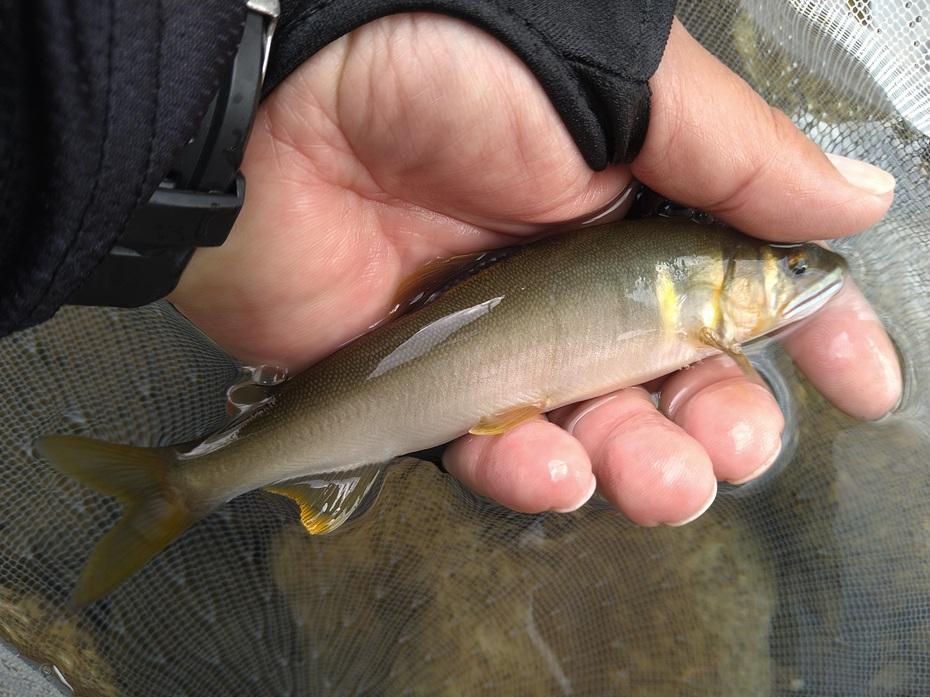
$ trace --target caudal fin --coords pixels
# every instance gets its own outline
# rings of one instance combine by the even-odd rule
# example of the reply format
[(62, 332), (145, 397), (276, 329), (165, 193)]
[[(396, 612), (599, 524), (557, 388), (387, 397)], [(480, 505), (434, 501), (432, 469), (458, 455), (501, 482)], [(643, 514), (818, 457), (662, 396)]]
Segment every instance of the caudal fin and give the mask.
[(39, 452), (59, 470), (101, 493), (119, 498), (125, 503), (122, 519), (100, 539), (87, 562), (73, 594), (74, 602), (80, 606), (103, 597), (132, 575), (201, 516), (194, 515), (168, 484), (169, 478), (170, 456), (163, 450), (114, 444), (80, 436), (46, 436), (36, 443)]

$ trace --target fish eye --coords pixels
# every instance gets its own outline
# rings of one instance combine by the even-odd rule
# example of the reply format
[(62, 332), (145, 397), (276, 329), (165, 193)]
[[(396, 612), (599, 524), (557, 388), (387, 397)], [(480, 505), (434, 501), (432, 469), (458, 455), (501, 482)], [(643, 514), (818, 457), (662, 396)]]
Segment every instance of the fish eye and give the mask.
[(799, 250), (788, 255), (787, 261), (789, 270), (796, 276), (800, 276), (806, 273), (808, 269), (808, 262), (805, 254)]

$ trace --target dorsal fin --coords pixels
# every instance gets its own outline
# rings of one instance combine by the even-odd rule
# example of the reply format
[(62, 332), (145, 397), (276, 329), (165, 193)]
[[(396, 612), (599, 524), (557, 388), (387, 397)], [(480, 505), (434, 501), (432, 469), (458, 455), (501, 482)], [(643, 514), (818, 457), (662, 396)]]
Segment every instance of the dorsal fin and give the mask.
[(389, 315), (403, 314), (424, 306), (446, 291), (488, 267), (510, 256), (521, 249), (518, 245), (479, 253), (459, 255), (430, 261), (420, 269), (402, 280), (394, 296), (393, 307)]

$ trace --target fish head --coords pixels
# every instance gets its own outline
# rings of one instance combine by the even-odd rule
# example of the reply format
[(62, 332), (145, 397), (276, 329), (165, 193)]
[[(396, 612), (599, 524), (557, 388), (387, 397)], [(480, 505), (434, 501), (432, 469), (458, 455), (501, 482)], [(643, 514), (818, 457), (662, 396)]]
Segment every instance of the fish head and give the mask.
[(778, 267), (779, 275), (774, 296), (775, 315), (780, 325), (794, 322), (809, 316), (821, 308), (840, 291), (846, 279), (848, 268), (845, 259), (840, 255), (818, 244), (812, 242), (788, 247), (775, 248), (782, 252)]
[(821, 308), (841, 290), (847, 275), (847, 264), (842, 256), (818, 244), (812, 243), (781, 245), (760, 243), (753, 260), (742, 258), (739, 263), (733, 263), (729, 273), (725, 273), (721, 287), (719, 312), (726, 326), (725, 334), (737, 341), (742, 342), (761, 336), (811, 315)]

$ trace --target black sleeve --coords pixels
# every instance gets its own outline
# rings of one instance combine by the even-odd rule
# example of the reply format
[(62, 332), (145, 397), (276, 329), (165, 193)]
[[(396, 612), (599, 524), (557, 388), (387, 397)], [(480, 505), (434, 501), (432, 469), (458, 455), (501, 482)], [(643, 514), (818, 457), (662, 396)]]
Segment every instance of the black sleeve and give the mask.
[(589, 165), (596, 170), (604, 169), (610, 162), (631, 161), (642, 145), (648, 123), (650, 92), (647, 82), (658, 66), (668, 38), (676, 0), (421, 0), (283, 0), (281, 19), (265, 85), (266, 93), (311, 55), (330, 42), (366, 22), (392, 13), (416, 11), (434, 11), (467, 20), (498, 38), (526, 63), (541, 83)]
[[(245, 0), (111, 0), (105, 3), (94, 0), (0, 0), (0, 23), (7, 49), (0, 65), (0, 336), (50, 318), (111, 248), (135, 209), (147, 200), (196, 129), (236, 51), (245, 15)], [(462, 18), (484, 28), (511, 48), (536, 74), (592, 169), (601, 169), (611, 162), (632, 159), (643, 142), (648, 117), (650, 95), (647, 81), (656, 69), (668, 36), (675, 0), (284, 0), (266, 85), (266, 94), (299, 64), (332, 40), (377, 17), (405, 11), (434, 11)]]
[(110, 0), (0, 0), (0, 28), (5, 46), (0, 64), (0, 336), (49, 318), (111, 248), (134, 209), (149, 198), (185, 142), (193, 135), (236, 52), (245, 16), (245, 0)]

